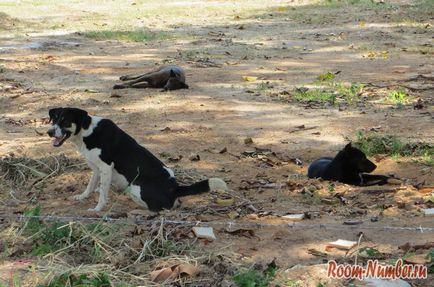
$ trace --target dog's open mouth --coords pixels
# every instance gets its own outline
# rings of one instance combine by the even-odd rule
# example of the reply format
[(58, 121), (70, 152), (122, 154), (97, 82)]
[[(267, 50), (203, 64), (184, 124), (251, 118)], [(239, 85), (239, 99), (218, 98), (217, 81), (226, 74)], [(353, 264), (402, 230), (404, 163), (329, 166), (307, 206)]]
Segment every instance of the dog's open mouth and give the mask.
[(62, 145), (64, 141), (68, 138), (68, 134), (66, 134), (61, 137), (54, 137), (53, 141), (53, 145), (54, 147), (58, 147)]

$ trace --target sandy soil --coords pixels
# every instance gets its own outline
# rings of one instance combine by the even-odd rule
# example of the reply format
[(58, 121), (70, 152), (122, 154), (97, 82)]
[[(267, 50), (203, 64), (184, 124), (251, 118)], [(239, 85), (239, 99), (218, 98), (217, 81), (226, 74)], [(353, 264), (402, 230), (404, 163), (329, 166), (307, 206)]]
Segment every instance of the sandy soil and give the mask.
[[(302, 224), (329, 224), (335, 226), (304, 228), (264, 227), (254, 231), (258, 239), (239, 237), (223, 232), (216, 226), (218, 241), (210, 245), (217, 248), (228, 244), (242, 262), (269, 261), (275, 257), (279, 266), (286, 269), (296, 265), (314, 265), (323, 263), (323, 258), (310, 255), (307, 250), (313, 248), (324, 251), (325, 243), (338, 239), (357, 240), (360, 230), (364, 233), (365, 243), (377, 246), (383, 252), (396, 253), (398, 244), (432, 242), (432, 232), (423, 233), (411, 231), (375, 229), (388, 225), (404, 227), (420, 226), (433, 227), (432, 219), (421, 215), (420, 209), (427, 206), (420, 201), (426, 195), (412, 185), (434, 187), (433, 167), (412, 162), (410, 158), (393, 159), (389, 157), (374, 157), (378, 173), (392, 173), (407, 180), (400, 190), (388, 193), (367, 194), (356, 188), (337, 184), (334, 190), (343, 194), (348, 204), (327, 204), (329, 183), (306, 179), (305, 175), (309, 162), (320, 156), (332, 156), (350, 139), (355, 139), (357, 131), (375, 128), (381, 133), (396, 135), (405, 141), (421, 141), (433, 144), (434, 127), (433, 90), (433, 62), (432, 12), (409, 15), (411, 10), (404, 1), (394, 1), (396, 9), (389, 10), (373, 5), (357, 7), (351, 5), (317, 9), (314, 5), (279, 10), (280, 2), (269, 1), (256, 15), (220, 18), (205, 20), (195, 17), (180, 20), (146, 18), (144, 24), (156, 31), (171, 31), (173, 38), (136, 43), (113, 40), (94, 41), (72, 31), (63, 34), (52, 31), (13, 38), (4, 36), (0, 46), (0, 156), (40, 158), (62, 154), (83, 162), (69, 142), (56, 150), (45, 133), (48, 108), (62, 106), (81, 107), (93, 114), (110, 118), (170, 166), (194, 171), (202, 175), (223, 177), (237, 196), (251, 201), (256, 208), (274, 214), (254, 219), (244, 205), (238, 211), (241, 221), (272, 223), (285, 223), (273, 215), (307, 212), (313, 216)], [(15, 190), (15, 197), (24, 201), (35, 192), (44, 214), (83, 216), (91, 215), (86, 210), (97, 203), (92, 199), (82, 204), (72, 200), (73, 195), (83, 191), (90, 176), (89, 169), (79, 168), (48, 179), (36, 190)], [(318, 75), (327, 71), (337, 72), (336, 81), (370, 83), (366, 93), (367, 101), (356, 105), (315, 105), (284, 101), (273, 94), (296, 87), (312, 85)], [(120, 75), (143, 72), (165, 63), (175, 63), (185, 68), (190, 89), (165, 93), (154, 90), (111, 90)], [(213, 209), (215, 194), (185, 199), (177, 217), (192, 215), (196, 220), (228, 221), (228, 210), (209, 212), (199, 215), (195, 207)], [(414, 109), (412, 104), (399, 107), (380, 103), (383, 92), (407, 84), (411, 95), (424, 101), (424, 109)], [(8, 184), (4, 182), (1, 189), (2, 213), (21, 212), (28, 204), (18, 202), (10, 196)], [(112, 212), (117, 213), (137, 208), (127, 196), (113, 192), (111, 196)], [(302, 281), (303, 286), (316, 286), (309, 276), (292, 272), (290, 279)], [(312, 186), (320, 191), (319, 203), (301, 192)], [(348, 227), (340, 224), (349, 219), (365, 221), (361, 226)], [(244, 154), (257, 148), (266, 149), (262, 154), (250, 156)], [(10, 17), (0, 24), (5, 27), (18, 18)], [(190, 154), (200, 154), (200, 161), (189, 161)], [(242, 76), (260, 77), (257, 81), (246, 82)], [(410, 80), (422, 74), (432, 80)], [(328, 282), (323, 273), (317, 271), (315, 277)], [(247, 146), (243, 139), (252, 137), (253, 143)], [(181, 155), (182, 159), (176, 163), (168, 161)], [(381, 217), (377, 223), (369, 220), (376, 216)], [(411, 23), (397, 21), (411, 17)], [(429, 286), (428, 280), (416, 286)], [(302, 161), (301, 165), (294, 164), (294, 158)], [(226, 147), (227, 153), (215, 152)], [(260, 84), (269, 81), (264, 89)]]

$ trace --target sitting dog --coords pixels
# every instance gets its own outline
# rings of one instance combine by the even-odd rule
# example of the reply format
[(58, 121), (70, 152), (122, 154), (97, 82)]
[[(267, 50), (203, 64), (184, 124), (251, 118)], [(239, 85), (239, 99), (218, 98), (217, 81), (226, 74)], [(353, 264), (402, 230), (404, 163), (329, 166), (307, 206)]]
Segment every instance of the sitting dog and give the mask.
[(363, 152), (356, 148), (351, 146), (351, 142), (333, 158), (329, 157), (323, 157), (312, 162), (308, 169), (308, 178), (321, 178), (325, 180), (330, 180), (358, 186), (385, 185), (390, 177), (382, 175), (370, 175), (364, 173), (370, 173), (376, 169), (376, 165), (365, 157), (367, 156)]
[(125, 83), (113, 85), (113, 89), (136, 88), (163, 88), (164, 91), (171, 90), (184, 89), (188, 89), (189, 87), (185, 82), (185, 74), (184, 70), (180, 67), (175, 65), (171, 65), (167, 66), (163, 66), (154, 71), (139, 75), (128, 75), (120, 77), (119, 79)]
[(81, 201), (85, 199), (98, 187), (99, 197), (98, 204), (90, 211), (101, 211), (108, 202), (108, 193), (111, 183), (122, 190), (128, 188), (133, 200), (138, 204), (154, 212), (172, 208), (179, 197), (217, 190), (226, 190), (226, 183), (218, 178), (212, 178), (195, 183), (189, 186), (181, 186), (177, 183), (172, 170), (168, 168), (148, 150), (140, 145), (130, 136), (109, 119), (89, 115), (86, 111), (76, 108), (55, 108), (48, 111), (52, 126), (48, 131), (48, 135), (53, 138), (53, 146), (59, 147), (69, 138), (86, 160), (93, 173), (85, 191), (74, 198)]

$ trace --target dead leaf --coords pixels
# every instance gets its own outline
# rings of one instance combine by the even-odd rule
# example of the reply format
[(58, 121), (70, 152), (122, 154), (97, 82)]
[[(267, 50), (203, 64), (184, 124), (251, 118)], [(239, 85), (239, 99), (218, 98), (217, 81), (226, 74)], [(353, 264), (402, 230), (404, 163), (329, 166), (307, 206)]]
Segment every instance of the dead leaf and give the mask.
[(199, 161), (200, 159), (200, 158), (199, 154), (192, 154), (189, 156), (189, 160), (192, 161)]
[(427, 194), (434, 192), (434, 187), (425, 187), (423, 188), (422, 188), (418, 190), (420, 193)]
[(192, 276), (197, 271), (196, 267), (190, 264), (176, 264), (176, 265), (151, 272), (150, 276), (152, 281), (155, 282), (164, 282), (168, 280), (174, 280), (182, 276)]
[(45, 134), (46, 133), (40, 132), (36, 129), (34, 129), (37, 135), (41, 136)]
[(258, 78), (259, 77), (251, 76), (244, 76), (242, 77), (244, 81), (256, 81)]
[(205, 150), (211, 152), (209, 153), (218, 154), (222, 154), (227, 152), (227, 147), (224, 147), (220, 149), (207, 149)]
[(225, 64), (229, 66), (236, 65), (237, 65), (241, 63), (238, 61), (226, 61)]
[(418, 254), (411, 256), (404, 259), (404, 262), (411, 264), (414, 264), (423, 265), (427, 264), (431, 262), (431, 258), (429, 257), (425, 254)]
[(110, 96), (112, 98), (121, 98), (122, 96), (117, 93), (113, 92), (112, 92)]
[(231, 211), (226, 215), (228, 215), (228, 219), (229, 218), (232, 220), (237, 218), (241, 215), (237, 212), (235, 211)]
[(227, 152), (227, 148), (225, 147), (219, 151), (219, 154), (222, 154)]
[(346, 225), (358, 225), (363, 224), (363, 221), (359, 220), (347, 220), (346, 222), (345, 220), (343, 224)]
[(421, 249), (429, 249), (434, 248), (434, 242), (428, 242), (424, 244), (414, 245), (408, 242), (407, 243), (398, 247), (400, 249), (406, 252), (411, 251), (415, 251)]
[(177, 157), (169, 157), (168, 160), (170, 162), (176, 162), (180, 161), (183, 157), (182, 155), (178, 155)]
[(218, 205), (225, 206), (229, 206), (233, 205), (235, 201), (234, 198), (222, 199), (220, 199), (220, 198), (216, 200), (216, 202)]
[(233, 229), (227, 228), (223, 231), (232, 235), (243, 236), (243, 237), (252, 238), (256, 237), (256, 236), (253, 229), (247, 229), (239, 228)]
[(248, 137), (244, 139), (244, 144), (248, 145), (253, 144), (253, 139), (250, 137)]
[(315, 249), (308, 249), (308, 253), (315, 256), (322, 257), (327, 257), (328, 255), (327, 253), (319, 251)]
[(91, 93), (98, 93), (98, 91), (93, 89), (85, 89), (84, 92)]

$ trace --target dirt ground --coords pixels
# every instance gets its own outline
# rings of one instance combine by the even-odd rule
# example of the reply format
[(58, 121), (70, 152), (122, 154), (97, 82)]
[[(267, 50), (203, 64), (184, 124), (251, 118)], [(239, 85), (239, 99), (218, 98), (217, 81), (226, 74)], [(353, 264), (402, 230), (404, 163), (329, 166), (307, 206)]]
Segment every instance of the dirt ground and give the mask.
[[(24, 1), (21, 8), (8, 2), (0, 3), (0, 157), (10, 156), (37, 159), (63, 154), (79, 163), (84, 163), (70, 143), (54, 149), (46, 133), (48, 109), (61, 106), (80, 107), (92, 114), (111, 119), (175, 170), (193, 171), (202, 176), (224, 178), (235, 195), (237, 207), (221, 210), (216, 207), (215, 194), (184, 198), (182, 207), (167, 217), (219, 222), (229, 221), (228, 212), (237, 211), (236, 222), (278, 223), (283, 225), (254, 228), (255, 239), (224, 233), (221, 226), (215, 226), (217, 240), (207, 245), (211, 249), (229, 248), (239, 264), (269, 262), (274, 258), (288, 279), (280, 286), (337, 286), (350, 283), (326, 279), (324, 258), (309, 254), (309, 248), (323, 251), (327, 242), (339, 239), (356, 240), (363, 231), (363, 244), (373, 246), (385, 253), (398, 254), (398, 246), (408, 243), (420, 245), (433, 239), (433, 231), (423, 233), (413, 230), (386, 229), (385, 226), (434, 228), (433, 218), (422, 216), (421, 209), (430, 206), (423, 202), (425, 188), (434, 186), (433, 166), (420, 164), (408, 157), (377, 156), (373, 158), (378, 167), (376, 173), (391, 173), (405, 180), (400, 188), (389, 186), (392, 192), (372, 193), (342, 184), (336, 184), (334, 190), (347, 198), (345, 203), (330, 201), (329, 183), (306, 179), (307, 165), (318, 156), (332, 156), (361, 131), (374, 130), (381, 134), (395, 135), (406, 142), (422, 142), (433, 144), (434, 126), (434, 67), (433, 6), (427, 1), (387, 1), (332, 1), (328, 4), (309, 1), (167, 1), (163, 4), (151, 1), (148, 7), (139, 1), (115, 2), (91, 1), (91, 5), (75, 2), (54, 4), (42, 1), (34, 6)], [(27, 200), (33, 195), (45, 215), (78, 216), (96, 216), (86, 211), (97, 203), (94, 198), (82, 203), (75, 202), (71, 197), (84, 190), (91, 171), (82, 166), (47, 179), (36, 189), (14, 191), (14, 198), (10, 194), (10, 184), (5, 180), (0, 183), (1, 214), (18, 214), (32, 204)], [(334, 81), (365, 84), (364, 100), (355, 104), (316, 104), (290, 101), (278, 96), (297, 87), (312, 87), (319, 75), (329, 71), (336, 74)], [(190, 89), (164, 93), (151, 89), (111, 90), (120, 75), (143, 72), (167, 63), (175, 63), (185, 68)], [(134, 42), (116, 39), (96, 40), (84, 36), (85, 31), (117, 30), (134, 31), (144, 29), (159, 36), (144, 42)], [(404, 85), (412, 98), (410, 104), (398, 105), (382, 102), (385, 93)], [(138, 207), (125, 195), (111, 192), (112, 214), (127, 212)], [(307, 213), (312, 218), (301, 221), (312, 228), (284, 227), (285, 221), (277, 216), (289, 213)], [(414, 286), (434, 286), (432, 274), (429, 279), (413, 281)], [(362, 220), (363, 224), (355, 226), (342, 225), (347, 220)], [(413, 104), (418, 98), (423, 101), (423, 109), (414, 109)], [(247, 208), (246, 201), (266, 214), (262, 215)], [(319, 198), (306, 196), (311, 188), (318, 190)], [(344, 254), (331, 250), (328, 259)], [(243, 76), (258, 77), (256, 81), (244, 81)], [(201, 157), (197, 162), (188, 158), (197, 154)], [(251, 138), (254, 143), (246, 144), (245, 138)]]

